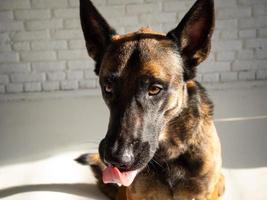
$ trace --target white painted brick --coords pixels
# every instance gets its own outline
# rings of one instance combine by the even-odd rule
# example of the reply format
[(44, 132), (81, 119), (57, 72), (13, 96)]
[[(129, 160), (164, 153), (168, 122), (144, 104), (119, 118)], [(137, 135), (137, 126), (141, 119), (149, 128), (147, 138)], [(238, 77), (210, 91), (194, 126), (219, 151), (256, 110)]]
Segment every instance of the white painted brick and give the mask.
[(49, 37), (49, 33), (46, 29), (45, 31), (36, 31), (26, 32), (24, 31), (15, 33), (12, 37), (12, 40), (15, 41), (20, 41), (37, 40), (48, 39)]
[(256, 69), (258, 67), (257, 62), (253, 61), (242, 61), (238, 60), (234, 62), (232, 66), (232, 68), (234, 71), (238, 71), (247, 70)]
[(22, 22), (6, 21), (0, 21), (0, 32), (18, 31), (20, 31), (24, 29), (24, 26)]
[(84, 75), (86, 79), (91, 79), (96, 77), (96, 75), (94, 71), (94, 69), (89, 69), (91, 70), (86, 70), (84, 71)]
[(21, 60), (24, 61), (49, 61), (56, 60), (56, 53), (52, 51), (34, 51), (36, 52), (30, 51), (32, 52), (21, 52)]
[(31, 82), (33, 83), (25, 83), (24, 87), (26, 92), (37, 92), (41, 91), (41, 83), (37, 83)]
[(96, 88), (96, 80), (94, 79), (90, 80), (83, 80), (79, 82), (79, 88), (84, 89), (89, 89)]
[[(257, 49), (256, 52), (256, 58), (261, 59), (267, 59), (267, 49), (262, 50), (264, 49)], [(267, 63), (266, 64), (267, 66)]]
[(162, 26), (162, 32), (166, 33), (170, 31), (171, 30), (173, 30), (176, 26), (174, 25), (177, 25), (173, 22), (171, 23), (163, 23)]
[(0, 14), (0, 21), (6, 21), (14, 19), (13, 18), (13, 13), (10, 11), (1, 11)]
[(47, 73), (47, 76), (49, 81), (56, 81), (65, 80), (66, 74), (63, 72), (51, 72)]
[(36, 10), (15, 10), (14, 13), (16, 19), (19, 20), (23, 20), (40, 19), (47, 19), (51, 18), (51, 14), (49, 10), (45, 9), (44, 10), (40, 9)]
[[(93, 2), (95, 6), (99, 6), (104, 5), (106, 4), (106, 0), (92, 0), (92, 2)], [(124, 1), (127, 2), (127, 0)], [(72, 0), (68, 0), (70, 1)], [(115, 1), (117, 0), (113, 0)], [(138, 1), (139, 0), (137, 0), (137, 1)]]
[(59, 82), (54, 82), (56, 81), (52, 82), (46, 82), (42, 83), (43, 89), (45, 91), (54, 91), (59, 90)]
[(261, 4), (266, 3), (266, 0), (238, 0), (238, 2), (242, 5), (248, 5)]
[(257, 28), (266, 27), (267, 25), (267, 16), (262, 16), (260, 17), (256, 17), (247, 19), (243, 18), (245, 19), (240, 19), (239, 23), (239, 27), (242, 29), (251, 28)]
[(215, 53), (211, 51), (207, 58), (206, 59), (204, 63), (210, 63), (215, 62)]
[(0, 43), (9, 43), (10, 41), (10, 39), (8, 33), (0, 33)]
[[(107, 1), (109, 5), (120, 4), (137, 4), (145, 2), (142, 0), (109, 0)], [(102, 1), (104, 5), (104, 0), (102, 0)], [(95, 2), (94, 0), (93, 2)]]
[(67, 74), (67, 79), (70, 80), (79, 80), (83, 79), (83, 71), (68, 71)]
[(106, 6), (98, 7), (99, 12), (105, 17), (103, 18), (107, 18), (116, 16), (123, 17), (125, 14), (125, 6), (123, 5), (117, 5), (113, 6), (108, 6), (108, 7)]
[(151, 24), (167, 23), (172, 24), (172, 29), (176, 27), (177, 21), (176, 13), (163, 13), (155, 14), (151, 13), (153, 14), (143, 14), (139, 16), (141, 22), (143, 26), (146, 25), (144, 26)]
[(239, 7), (235, 8), (227, 8), (223, 9), (223, 8), (217, 10), (217, 19), (228, 19), (243, 18), (250, 17), (252, 15), (252, 11), (251, 7)]
[(267, 59), (264, 59), (260, 60), (256, 60), (257, 68), (258, 69), (267, 69)]
[[(127, 33), (131, 32), (135, 32), (140, 29), (141, 26), (139, 25), (135, 25), (131, 26), (124, 26), (125, 28), (125, 32)], [(149, 28), (151, 28), (150, 26)], [(120, 31), (119, 33), (121, 33)]]
[[(1, 23), (0, 32), (0, 73), (12, 81), (12, 77), (17, 74), (43, 74), (45, 80), (35, 82), (38, 86), (38, 90), (51, 91), (63, 89), (63, 81), (66, 89), (89, 89), (97, 87), (97, 80), (94, 70), (94, 62), (88, 57), (79, 19), (79, 0), (0, 0), (0, 19)], [(257, 80), (266, 80), (267, 62), (267, 4), (266, 0), (215, 0), (216, 12), (216, 27), (212, 41), (212, 51), (210, 56), (199, 68), (198, 80), (206, 82), (220, 82), (246, 80), (254, 80), (257, 74)], [(123, 33), (127, 31), (136, 31), (142, 26), (148, 26), (157, 31), (167, 32), (176, 27), (179, 21), (196, 0), (92, 0), (97, 7), (111, 25), (115, 27), (118, 32)], [(26, 85), (30, 85), (33, 82), (28, 80), (18, 85), (9, 86), (9, 91), (13, 86), (15, 91), (23, 92), (22, 84), (26, 93), (32, 89), (26, 89)], [(0, 84), (0, 91), (9, 93), (7, 85)], [(30, 29), (43, 30), (26, 32)]]
[(70, 42), (69, 40), (69, 45), (70, 49), (85, 49), (86, 48), (85, 41), (86, 40), (71, 40)]
[(11, 74), (11, 81), (15, 83), (34, 82), (46, 81), (45, 80), (45, 74), (43, 73), (17, 73), (15, 74)]
[(255, 80), (255, 72), (251, 71), (247, 71), (249, 72), (239, 72), (238, 77), (239, 80), (244, 81)]
[(226, 8), (226, 7), (228, 8), (237, 7), (237, 3), (236, 0), (215, 0), (215, 4), (216, 8)]
[(240, 30), (239, 33), (239, 37), (242, 38), (256, 38), (256, 30), (254, 29), (250, 29), (246, 30)]
[(238, 52), (237, 57), (238, 59), (243, 60), (250, 60), (254, 58), (254, 54), (253, 50), (242, 50)]
[[(79, 7), (79, 1), (75, 0), (69, 0), (69, 6), (72, 7)], [(104, 1), (105, 1), (106, 0), (104, 0)], [(94, 2), (94, 1), (93, 0), (93, 2)]]
[(7, 52), (11, 51), (11, 47), (10, 44), (1, 44), (0, 42), (0, 52)]
[(238, 80), (238, 73), (236, 72), (224, 72), (220, 74), (221, 76), (220, 75), (221, 81), (226, 82), (230, 81), (234, 81)]
[(198, 72), (195, 78), (195, 80), (199, 81), (197, 82), (202, 82), (202, 79), (203, 75), (199, 73)]
[(73, 90), (78, 89), (78, 81), (74, 80), (70, 81), (62, 81), (61, 84), (61, 89), (66, 90)]
[(30, 8), (31, 7), (30, 4), (30, 0), (18, 0), (20, 1), (16, 0), (1, 0), (0, 3), (0, 10), (5, 10), (20, 9)]
[(267, 70), (259, 70), (258, 72), (257, 70), (256, 76), (257, 80), (266, 80), (267, 78)]
[(21, 84), (16, 84), (13, 83), (9, 84), (6, 86), (7, 92), (12, 93), (19, 93), (23, 91), (23, 85)]
[(235, 50), (241, 50), (242, 48), (242, 41), (238, 40), (226, 40), (224, 41), (218, 41), (214, 44), (213, 45), (214, 50), (219, 51)]
[(34, 50), (56, 50), (67, 49), (67, 42), (62, 40), (55, 41), (49, 40), (51, 41), (35, 41), (31, 43), (31, 48)]
[(238, 20), (236, 19), (228, 19), (226, 20), (217, 20), (216, 23), (216, 29), (218, 30), (222, 30), (222, 31), (226, 30), (230, 30), (237, 29), (238, 25)]
[(65, 21), (64, 19), (63, 25), (65, 28), (70, 29), (81, 29), (80, 20), (78, 19), (66, 19)]
[(216, 59), (219, 61), (231, 61), (235, 59), (235, 56), (236, 52), (234, 51), (220, 51), (222, 52), (218, 52), (216, 56)]
[(54, 16), (58, 18), (79, 18), (79, 9), (72, 9), (68, 8), (70, 9), (58, 9), (54, 10)]
[(0, 94), (1, 94), (5, 93), (5, 85), (0, 85)]
[(83, 59), (88, 59), (88, 54), (86, 50), (84, 49), (80, 49), (82, 50), (62, 50), (58, 51), (58, 57), (59, 59), (68, 60)]
[(32, 67), (33, 71), (41, 72), (56, 71), (64, 70), (65, 68), (65, 62), (61, 61), (62, 62), (58, 61), (55, 61), (57, 62), (42, 62), (32, 63)]
[(256, 16), (267, 15), (267, 4), (262, 4), (260, 5), (254, 5), (253, 8), (253, 14)]
[(68, 6), (68, 1), (66, 0), (32, 0), (32, 7), (35, 8), (63, 8)]
[(76, 70), (80, 69), (81, 70), (90, 68), (93, 72), (94, 66), (94, 62), (90, 59), (86, 60), (81, 60), (83, 61), (78, 60), (68, 61), (67, 65), (68, 67), (68, 69), (72, 70)]
[(245, 48), (255, 48), (266, 49), (267, 47), (267, 38), (262, 39), (258, 38), (254, 38), (256, 39), (250, 39), (245, 41)]
[(30, 72), (30, 64), (18, 63), (14, 63), (10, 64), (6, 63), (4, 64), (0, 64), (0, 73), (6, 73), (8, 74), (13, 73), (17, 73), (26, 72), (24, 73)]
[(219, 74), (217, 73), (211, 73), (209, 74), (204, 74), (203, 77), (203, 82), (210, 82), (208, 83), (213, 82), (218, 82), (219, 80)]
[[(123, 34), (127, 33), (125, 32), (125, 28), (123, 28), (127, 26), (120, 26), (122, 27), (116, 26), (118, 27), (115, 27), (117, 33), (119, 34)], [(139, 28), (140, 28), (140, 27), (139, 26)]]
[(218, 62), (210, 63), (206, 62), (202, 64), (201, 64), (198, 69), (200, 73), (207, 72), (220, 72), (229, 71), (231, 68), (231, 63), (229, 62)]
[(53, 39), (83, 39), (83, 34), (81, 30), (54, 30), (56, 31), (51, 31), (51, 35)]
[(59, 29), (63, 28), (63, 20), (61, 19), (53, 19), (51, 20), (39, 20), (26, 22), (26, 26), (27, 30), (37, 30), (54, 29)]
[(109, 23), (113, 26), (121, 26), (132, 25), (136, 25), (140, 24), (138, 22), (138, 17), (136, 16), (126, 16), (122, 17), (114, 17), (109, 19)]
[(14, 50), (17, 51), (26, 51), (30, 50), (30, 46), (29, 42), (14, 42), (13, 45), (12, 44)]
[(259, 29), (259, 36), (262, 37), (267, 37), (267, 28), (261, 28), (263, 29)]
[(142, 4), (134, 4), (126, 5), (126, 12), (130, 14), (139, 14), (146, 13), (159, 12), (160, 10), (160, 4), (156, 3), (150, 3), (144, 4), (144, 3)]
[(221, 30), (219, 30), (215, 29), (213, 33), (212, 38), (212, 43), (216, 43), (214, 42), (213, 41), (215, 41), (220, 40), (220, 36)]
[(176, 12), (181, 10), (185, 10), (189, 8), (188, 7), (186, 4), (186, 1), (182, 0), (184, 1), (164, 1), (163, 4), (163, 11), (170, 12)]
[(3, 52), (1, 53), (0, 54), (0, 63), (13, 62), (17, 62), (19, 61), (19, 57), (17, 53), (13, 52)]
[(0, 84), (7, 84), (9, 82), (9, 78), (8, 75), (1, 75), (0, 73)]
[(236, 30), (225, 30), (221, 32), (221, 38), (224, 39), (228, 40), (229, 39), (238, 39), (238, 31)]

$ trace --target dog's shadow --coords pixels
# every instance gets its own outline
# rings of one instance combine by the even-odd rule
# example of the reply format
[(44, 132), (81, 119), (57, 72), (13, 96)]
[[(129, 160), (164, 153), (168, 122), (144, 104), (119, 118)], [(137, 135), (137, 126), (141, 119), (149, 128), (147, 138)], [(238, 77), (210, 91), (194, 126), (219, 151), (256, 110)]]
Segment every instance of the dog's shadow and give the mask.
[(89, 198), (97, 199), (101, 200), (106, 199), (100, 192), (95, 184), (76, 183), (72, 184), (67, 184), (61, 183), (63, 184), (45, 184), (27, 185), (17, 186), (4, 189), (0, 189), (0, 199), (14, 195), (20, 194), (21, 193), (32, 192), (41, 191), (58, 192), (70, 194)]

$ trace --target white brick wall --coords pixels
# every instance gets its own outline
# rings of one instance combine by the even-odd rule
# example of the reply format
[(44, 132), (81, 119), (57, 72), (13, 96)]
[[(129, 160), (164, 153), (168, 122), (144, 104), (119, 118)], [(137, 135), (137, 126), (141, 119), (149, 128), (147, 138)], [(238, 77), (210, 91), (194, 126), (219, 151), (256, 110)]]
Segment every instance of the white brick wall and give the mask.
[[(45, 92), (61, 90), (94, 89), (98, 87), (97, 79), (93, 72), (94, 64), (92, 60), (88, 58), (79, 21), (79, 0), (0, 0), (0, 93)], [(208, 82), (223, 82), (236, 81), (267, 80), (267, 0), (215, 0), (216, 10), (216, 26), (211, 54), (208, 60), (199, 67), (197, 80)], [(92, 0), (101, 12), (118, 31), (122, 33), (135, 30), (142, 26), (149, 26), (158, 31), (167, 31), (176, 26), (178, 22), (193, 3), (193, 0)]]

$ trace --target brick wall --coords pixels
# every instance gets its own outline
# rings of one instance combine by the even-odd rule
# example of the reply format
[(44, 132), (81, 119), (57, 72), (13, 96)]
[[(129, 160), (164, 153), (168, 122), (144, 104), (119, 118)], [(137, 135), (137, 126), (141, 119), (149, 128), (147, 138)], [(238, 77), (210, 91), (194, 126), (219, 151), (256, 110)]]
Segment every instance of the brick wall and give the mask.
[[(79, 21), (78, 0), (0, 0), (0, 93), (15, 93), (48, 91), (67, 90), (92, 89), (97, 87), (97, 80), (93, 72), (93, 61), (87, 57)], [(212, 52), (208, 60), (199, 67), (199, 74), (197, 79), (203, 82), (220, 82), (260, 80), (267, 80), (267, 0), (216, 0), (216, 13), (217, 17), (216, 30), (214, 34)], [(101, 12), (116, 29), (121, 33), (137, 30), (141, 26), (151, 26), (154, 30), (167, 32), (175, 26), (194, 2), (190, 0), (93, 0)]]

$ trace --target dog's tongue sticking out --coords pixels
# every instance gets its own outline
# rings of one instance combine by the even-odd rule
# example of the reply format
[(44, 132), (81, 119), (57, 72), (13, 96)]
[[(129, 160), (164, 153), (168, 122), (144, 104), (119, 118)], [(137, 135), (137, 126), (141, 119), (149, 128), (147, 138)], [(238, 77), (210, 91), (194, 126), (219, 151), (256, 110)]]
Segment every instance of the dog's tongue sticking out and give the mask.
[(104, 183), (115, 183), (119, 185), (128, 186), (131, 184), (136, 176), (138, 171), (137, 170), (125, 172), (120, 172), (118, 168), (110, 166), (108, 166), (103, 172), (103, 174), (102, 178)]

